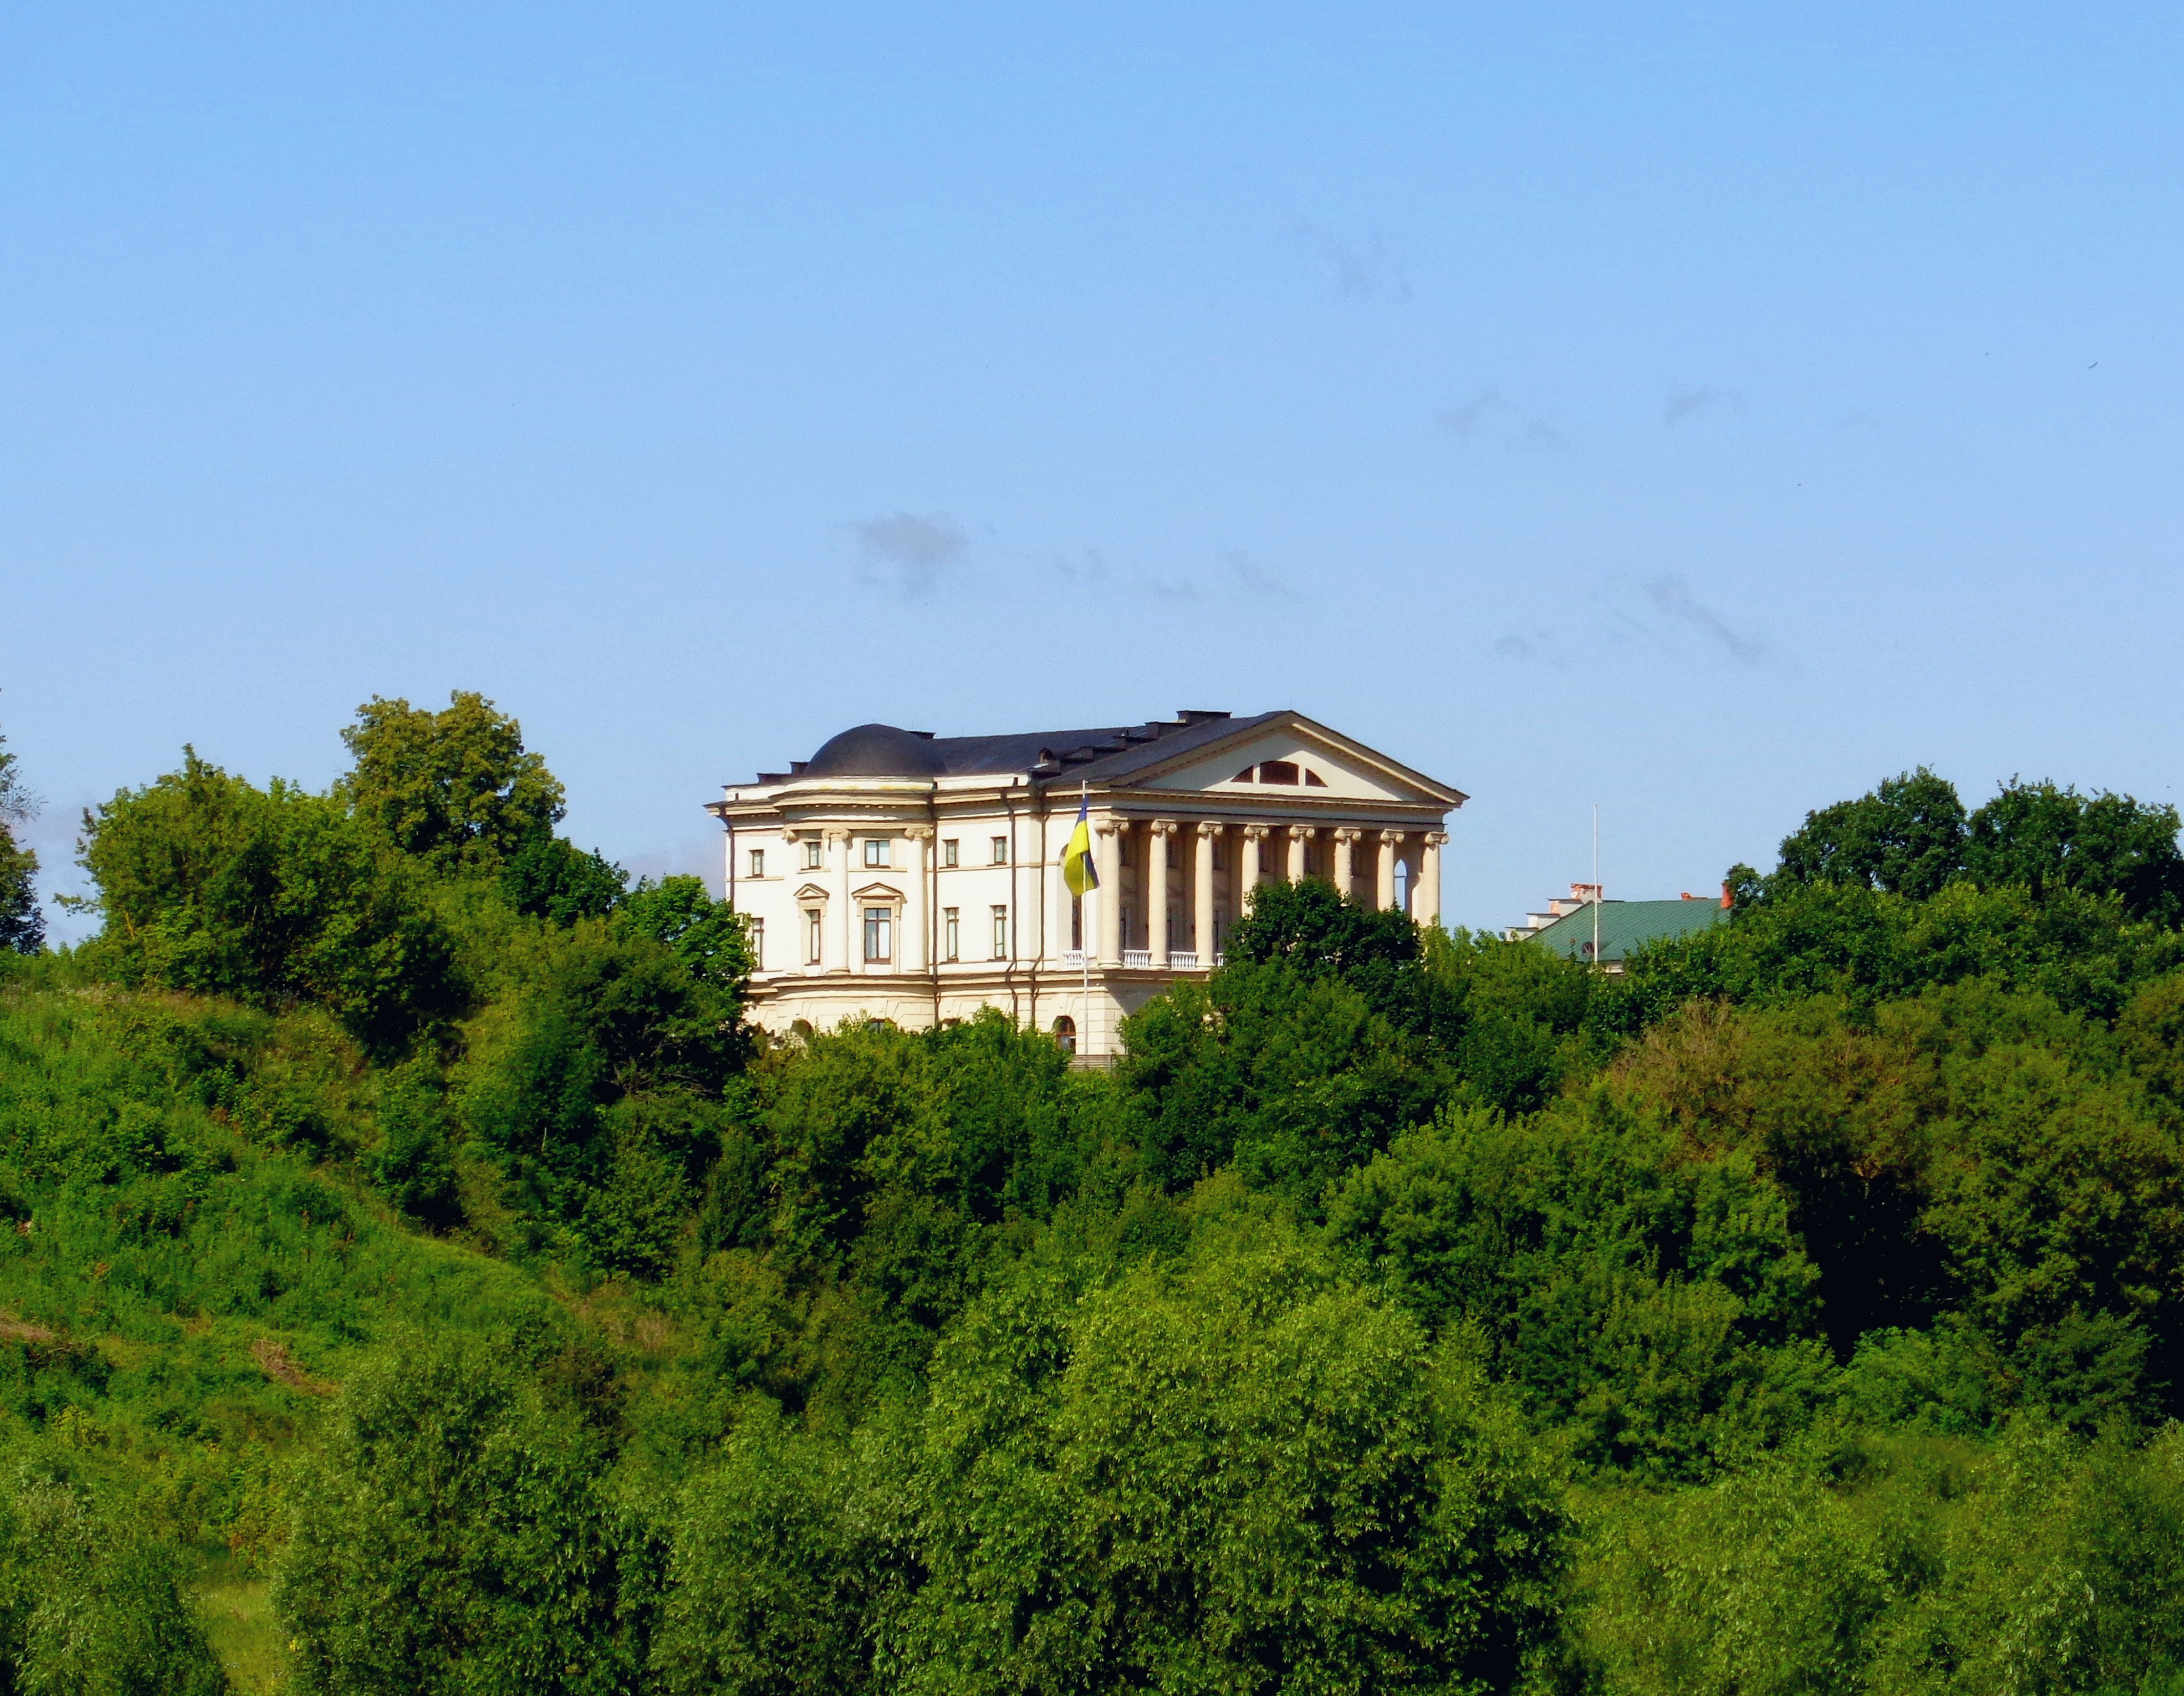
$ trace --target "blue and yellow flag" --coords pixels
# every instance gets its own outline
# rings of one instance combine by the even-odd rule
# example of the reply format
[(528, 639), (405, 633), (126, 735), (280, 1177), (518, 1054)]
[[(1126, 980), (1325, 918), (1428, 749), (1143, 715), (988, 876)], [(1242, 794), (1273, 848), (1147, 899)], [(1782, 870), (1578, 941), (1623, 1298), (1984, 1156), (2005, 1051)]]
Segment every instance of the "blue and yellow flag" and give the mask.
[(1061, 861), (1063, 881), (1072, 894), (1081, 899), (1088, 891), (1098, 887), (1098, 878), (1093, 858), (1088, 795), (1081, 797), (1079, 815), (1074, 829), (1063, 850)]

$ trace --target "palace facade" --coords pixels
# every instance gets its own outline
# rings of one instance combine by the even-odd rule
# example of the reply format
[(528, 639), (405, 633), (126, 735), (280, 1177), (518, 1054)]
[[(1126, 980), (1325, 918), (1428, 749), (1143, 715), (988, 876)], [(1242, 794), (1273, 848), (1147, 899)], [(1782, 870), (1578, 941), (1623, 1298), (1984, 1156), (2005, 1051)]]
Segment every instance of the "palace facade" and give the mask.
[[(1291, 710), (1250, 715), (1194, 710), (1135, 726), (950, 738), (873, 724), (844, 731), (786, 772), (764, 773), (707, 807), (727, 827), (727, 898), (748, 920), (759, 956), (751, 990), (751, 1016), (777, 1034), (861, 1017), (920, 1029), (994, 1006), (1091, 1059), (1112, 1055), (1120, 1020), (1181, 976), (1211, 971), (1253, 889), (1268, 880), (1322, 876), (1363, 899), (1439, 921), (1444, 820), (1465, 796)], [(1089, 809), (1100, 887), (1080, 903), (1066, 888), (1059, 864), (1083, 801)]]

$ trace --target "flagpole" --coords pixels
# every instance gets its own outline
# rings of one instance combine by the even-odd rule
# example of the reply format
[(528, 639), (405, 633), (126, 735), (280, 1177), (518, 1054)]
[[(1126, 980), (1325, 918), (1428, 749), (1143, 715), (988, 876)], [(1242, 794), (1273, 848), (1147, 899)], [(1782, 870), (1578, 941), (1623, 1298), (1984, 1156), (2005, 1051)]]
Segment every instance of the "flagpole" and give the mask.
[[(1080, 1058), (1084, 1057), (1083, 1051), (1089, 1048), (1090, 1040), (1089, 945), (1093, 933), (1092, 915), (1089, 904), (1080, 899), (1080, 964), (1083, 993), (1079, 1043)], [(1080, 781), (1080, 809), (1089, 811), (1089, 781)]]

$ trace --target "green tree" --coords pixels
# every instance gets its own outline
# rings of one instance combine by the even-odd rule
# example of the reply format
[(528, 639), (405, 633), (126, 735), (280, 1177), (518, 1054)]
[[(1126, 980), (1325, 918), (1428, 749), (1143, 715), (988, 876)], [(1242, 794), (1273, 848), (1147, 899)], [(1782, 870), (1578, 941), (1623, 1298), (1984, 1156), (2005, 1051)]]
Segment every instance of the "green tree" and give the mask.
[(274, 1607), (295, 1644), (293, 1686), (309, 1696), (588, 1696), (626, 1690), (644, 1652), (617, 1617), (621, 1574), (615, 1515), (601, 1495), (602, 1448), (578, 1415), (549, 1405), (519, 1367), (520, 1351), (417, 1337), (362, 1365), (346, 1383), (323, 1444), (292, 1486), (290, 1535), (275, 1570)]
[(1599, 1093), (1518, 1123), (1479, 1109), (1445, 1115), (1435, 1126), (1407, 1134), (1345, 1181), (1329, 1204), (1329, 1238), (1393, 1298), (1440, 1332), (1476, 1331), (1498, 1368), (1585, 1464), (1664, 1478), (1702, 1476), (1796, 1432), (1829, 1391), (1826, 1353), (1815, 1339), (1819, 1277), (1790, 1228), (1787, 1198), (1744, 1152), (1676, 1159), (1670, 1135)]
[(0, 950), (34, 954), (44, 946), (44, 920), (37, 902), (35, 878), (38, 864), (36, 854), (19, 842), (15, 834), (36, 814), (36, 801), (20, 781), (16, 756), (7, 748), (4, 737), (0, 737)]
[(26, 1476), (0, 1499), (0, 1687), (25, 1696), (221, 1696), (228, 1684), (181, 1588), (180, 1564), (175, 1549), (103, 1514), (81, 1490), (58, 1481)]
[(595, 851), (588, 854), (542, 828), (524, 839), (499, 873), (502, 892), (519, 913), (566, 926), (581, 918), (604, 918), (622, 899), (628, 874)]
[(1835, 883), (1875, 888), (1921, 900), (1932, 897), (1963, 870), (1966, 834), (1965, 811), (1953, 785), (1923, 766), (1888, 779), (1862, 797), (1808, 814), (1804, 826), (1781, 842), (1776, 880), (1783, 884)]
[(2178, 852), (2179, 814), (2172, 805), (2140, 803), (2130, 796), (2102, 792), (2089, 798), (2047, 781), (2029, 784), (2014, 779), (1970, 816), (1964, 852), (1967, 873), (1985, 887), (2023, 887), (2038, 901), (2064, 889), (2120, 899), (2131, 916), (2173, 927), (2184, 919), (2184, 856)]
[(453, 1015), (463, 999), (448, 938), (399, 859), (379, 848), (337, 804), (277, 780), (262, 791), (185, 751), (184, 768), (138, 790), (123, 792), (85, 816), (80, 859), (96, 884), (103, 926), (90, 953), (119, 981), (226, 995), (265, 1008), (298, 998), (326, 1006), (365, 1042), (380, 1048), (399, 1046), (421, 1028)]
[(357, 709), (357, 722), (341, 733), (356, 765), (340, 787), (343, 794), (369, 828), (404, 853), (424, 860), (442, 874), (498, 870), (564, 817), (564, 790), (538, 754), (525, 750), (520, 725), (477, 692), (452, 692), (448, 707), (437, 712), (377, 697)]
[(911, 1548), (924, 1582), (890, 1622), (879, 1660), (888, 1688), (958, 1693), (1309, 1688), (1325, 1692), (1507, 1691), (1554, 1652), (1568, 1536), (1553, 1479), (1477, 1368), (1431, 1346), (1414, 1321), (1345, 1283), (1265, 1221), (1244, 1221), (1169, 1271), (1146, 1265), (1078, 1298), (1049, 1275), (1019, 1281), (974, 1309), (942, 1345), (909, 1485)]

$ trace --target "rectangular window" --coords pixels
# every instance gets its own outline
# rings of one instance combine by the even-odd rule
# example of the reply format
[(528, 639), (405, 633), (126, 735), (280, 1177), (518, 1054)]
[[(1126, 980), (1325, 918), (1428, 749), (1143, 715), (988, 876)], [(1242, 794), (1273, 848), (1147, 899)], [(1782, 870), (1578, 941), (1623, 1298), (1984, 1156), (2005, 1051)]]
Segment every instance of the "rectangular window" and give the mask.
[(1008, 955), (1008, 908), (1005, 905), (997, 904), (991, 908), (993, 943), (992, 956), (994, 959), (1006, 959)]
[(942, 866), (948, 868), (955, 868), (960, 865), (960, 843), (958, 839), (943, 839), (942, 845)]
[(955, 907), (943, 909), (943, 959), (952, 963), (960, 959), (960, 909)]
[(891, 865), (891, 840), (884, 838), (866, 838), (864, 843), (864, 865), (868, 868), (886, 868)]
[(822, 865), (822, 844), (817, 837), (806, 838), (805, 848), (805, 865), (806, 869), (819, 869)]
[(888, 963), (891, 959), (891, 908), (866, 907), (864, 912), (864, 959), (868, 963)]
[(1216, 835), (1213, 840), (1211, 856), (1212, 870), (1217, 872), (1227, 870), (1223, 836)]
[(748, 854), (748, 876), (753, 879), (763, 878), (765, 875), (765, 852), (760, 849), (751, 849)]
[(805, 957), (807, 964), (816, 965), (822, 963), (823, 915), (822, 910), (816, 908), (805, 909)]
[(995, 836), (991, 838), (991, 864), (997, 865), (1008, 864), (1008, 838), (1005, 836)]
[(749, 943), (751, 963), (754, 970), (764, 968), (764, 951), (765, 924), (761, 918), (747, 918), (745, 921)]
[(1071, 920), (1071, 949), (1081, 952), (1084, 947), (1084, 904), (1081, 898), (1073, 898), (1072, 903)]

